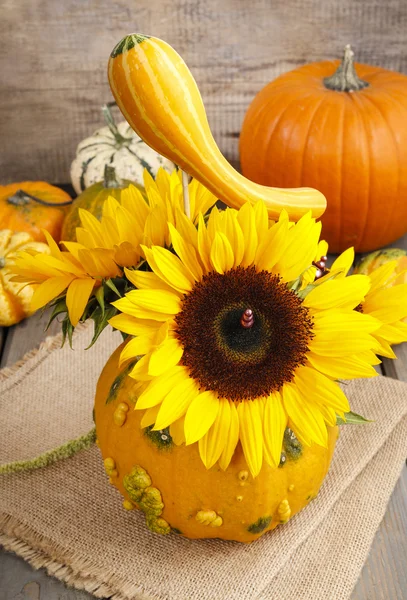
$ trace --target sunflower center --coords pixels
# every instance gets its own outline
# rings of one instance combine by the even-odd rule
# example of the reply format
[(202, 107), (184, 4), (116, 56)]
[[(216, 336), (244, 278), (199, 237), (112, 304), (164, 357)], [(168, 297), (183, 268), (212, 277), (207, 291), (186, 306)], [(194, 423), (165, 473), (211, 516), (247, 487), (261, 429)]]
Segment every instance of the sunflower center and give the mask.
[(313, 324), (308, 310), (297, 295), (286, 287), (279, 277), (266, 271), (257, 272), (255, 267), (237, 267), (224, 274), (213, 272), (205, 276), (184, 298), (181, 311), (176, 317), (176, 333), (184, 348), (182, 364), (188, 368), (191, 376), (197, 381), (201, 389), (214, 391), (218, 396), (237, 401), (269, 395), (273, 391), (279, 390), (284, 384), (292, 380), (296, 369), (304, 364), (309, 341), (313, 336)]

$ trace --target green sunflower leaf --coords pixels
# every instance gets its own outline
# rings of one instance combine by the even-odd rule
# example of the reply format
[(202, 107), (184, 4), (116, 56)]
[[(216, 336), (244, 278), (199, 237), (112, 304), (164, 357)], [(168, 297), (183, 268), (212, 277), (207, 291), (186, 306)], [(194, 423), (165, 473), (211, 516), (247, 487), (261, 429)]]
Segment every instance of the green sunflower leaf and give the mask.
[(95, 296), (98, 302), (102, 312), (102, 315), (104, 315), (105, 310), (105, 306), (104, 289), (103, 285), (96, 290)]
[(115, 284), (112, 279), (108, 279), (103, 282), (120, 298), (122, 297)]
[(336, 424), (338, 425), (351, 424), (364, 424), (374, 422), (356, 413), (352, 412), (348, 412), (344, 415), (346, 420), (344, 420), (339, 416), (337, 414), (337, 419)]
[(88, 350), (95, 343), (102, 332), (108, 325), (108, 321), (119, 312), (117, 310), (115, 307), (111, 306), (103, 311), (99, 305), (93, 312), (90, 317), (94, 322), (94, 334), (90, 344), (87, 348)]

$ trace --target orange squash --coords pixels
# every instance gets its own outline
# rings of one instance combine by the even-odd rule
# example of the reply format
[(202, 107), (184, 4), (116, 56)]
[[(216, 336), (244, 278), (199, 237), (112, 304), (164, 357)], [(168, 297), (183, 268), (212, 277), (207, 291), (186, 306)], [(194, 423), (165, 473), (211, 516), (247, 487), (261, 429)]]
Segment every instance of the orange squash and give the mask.
[(186, 64), (173, 48), (160, 39), (139, 34), (133, 34), (125, 37), (114, 49), (109, 60), (108, 73), (111, 89), (119, 107), (128, 122), (143, 140), (155, 150), (178, 165), (186, 172), (194, 177), (216, 196), (232, 207), (238, 208), (248, 201), (253, 202), (263, 200), (266, 204), (270, 218), (277, 218), (284, 207), (292, 220), (297, 220), (310, 209), (316, 218), (323, 213), (326, 203), (324, 196), (315, 189), (286, 189), (268, 188), (251, 182), (235, 170), (221, 153), (211, 133), (201, 96), (195, 81)]
[(25, 182), (14, 183), (4, 186), (0, 186), (0, 228), (6, 228), (16, 231), (26, 231), (34, 240), (42, 242), (46, 240), (41, 230), (46, 229), (56, 241), (60, 240), (62, 225), (66, 214), (72, 201), (71, 197), (66, 192), (59, 188), (42, 181), (23, 181)]
[(163, 534), (176, 533), (191, 538), (218, 538), (251, 543), (266, 532), (287, 521), (315, 497), (328, 470), (338, 433), (338, 427), (329, 428), (329, 443), (327, 449), (317, 445), (303, 447), (291, 430), (286, 430), (280, 467), (274, 469), (265, 464), (255, 480), (250, 474), (240, 444), (226, 472), (217, 465), (207, 470), (201, 461), (196, 443), (189, 446), (175, 445), (168, 429), (157, 431), (141, 427), (142, 412), (133, 410), (136, 399), (135, 381), (127, 375), (129, 368), (117, 366), (123, 343), (113, 354), (105, 366), (98, 382), (95, 403), (95, 419), (98, 443), (103, 456), (105, 469), (110, 481), (124, 496), (123, 507), (129, 510), (136, 508), (144, 512), (147, 525), (154, 532)]
[(391, 243), (407, 231), (407, 83), (405, 75), (369, 65), (353, 64), (353, 51), (347, 46), (342, 63), (327, 61), (309, 64), (282, 75), (270, 83), (258, 93), (247, 111), (240, 136), (240, 155), (242, 171), (245, 176), (260, 184), (272, 186), (311, 186), (320, 190), (327, 198), (327, 209), (322, 218), (323, 227), (322, 235), (329, 243), (331, 252), (339, 252), (353, 245), (358, 252), (373, 250)]
[(113, 196), (115, 199), (120, 200), (121, 192), (129, 187), (129, 185), (135, 185), (142, 193), (145, 189), (140, 185), (127, 180), (122, 180), (118, 178), (113, 167), (106, 165), (104, 171), (104, 177), (103, 181), (98, 182), (85, 189), (74, 201), (71, 208), (64, 221), (62, 229), (61, 238), (64, 241), (76, 241), (76, 228), (81, 226), (79, 211), (80, 207), (92, 213), (99, 221), (102, 215), (103, 205), (109, 196)]
[(14, 232), (8, 229), (2, 229), (0, 232), (0, 327), (10, 326), (16, 324), (33, 313), (30, 305), (34, 290), (32, 286), (13, 281), (12, 265), (15, 257), (19, 251), (38, 252), (49, 254), (49, 249), (48, 245), (36, 241), (26, 232)]

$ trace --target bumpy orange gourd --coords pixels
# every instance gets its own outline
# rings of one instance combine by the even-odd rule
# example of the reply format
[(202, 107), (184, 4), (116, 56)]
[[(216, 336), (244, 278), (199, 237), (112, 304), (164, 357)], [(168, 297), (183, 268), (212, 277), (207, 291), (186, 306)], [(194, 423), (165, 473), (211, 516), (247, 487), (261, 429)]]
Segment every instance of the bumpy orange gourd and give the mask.
[(60, 240), (62, 225), (66, 214), (72, 201), (71, 197), (66, 192), (59, 188), (42, 181), (23, 181), (25, 182), (14, 183), (4, 186), (0, 186), (0, 228), (8, 228), (14, 231), (24, 231), (30, 234), (35, 241), (46, 241), (42, 229), (47, 230), (56, 241)]
[(124, 495), (123, 507), (129, 510), (137, 507), (144, 512), (147, 525), (154, 532), (164, 534), (173, 532), (191, 538), (218, 538), (251, 543), (266, 532), (287, 521), (315, 497), (328, 470), (338, 433), (338, 427), (328, 428), (329, 436), (328, 450), (316, 445), (304, 448), (290, 430), (286, 430), (280, 467), (274, 469), (265, 464), (256, 479), (251, 476), (239, 444), (227, 470), (223, 472), (217, 464), (208, 471), (201, 461), (196, 443), (189, 446), (175, 444), (167, 429), (154, 432), (150, 428), (141, 429), (142, 412), (133, 410), (136, 399), (135, 381), (127, 375), (130, 366), (119, 368), (118, 363), (123, 345), (116, 350), (107, 363), (98, 382), (95, 403), (95, 419), (98, 442), (104, 461), (105, 469), (111, 483)]
[(377, 67), (360, 64), (353, 65), (353, 51), (347, 46), (343, 61), (336, 72), (338, 62), (325, 61), (307, 65), (282, 75), (270, 83), (258, 93), (247, 111), (240, 137), (240, 160), (243, 174), (257, 183), (276, 186), (312, 186), (324, 193), (327, 199), (327, 209), (322, 218), (322, 235), (329, 243), (330, 251), (339, 252), (353, 245), (356, 251), (369, 251), (387, 245), (407, 232), (407, 76)]
[(355, 267), (354, 273), (364, 274), (367, 275), (371, 274), (374, 270), (391, 261), (397, 261), (397, 265), (395, 271), (398, 275), (394, 282), (398, 284), (403, 283), (407, 283), (407, 251), (402, 249), (390, 248), (383, 250), (377, 251), (369, 254), (359, 261)]
[(104, 203), (110, 195), (120, 201), (120, 196), (123, 190), (128, 188), (132, 184), (143, 193), (145, 189), (140, 185), (127, 180), (122, 180), (117, 177), (113, 167), (106, 166), (104, 172), (104, 180), (96, 183), (84, 190), (74, 201), (71, 208), (64, 221), (62, 229), (61, 238), (64, 241), (76, 241), (76, 228), (81, 226), (79, 211), (80, 207), (92, 213), (96, 218), (100, 220), (102, 213)]
[(230, 206), (238, 208), (247, 201), (264, 200), (271, 218), (277, 218), (284, 207), (292, 220), (297, 220), (310, 209), (316, 218), (323, 213), (327, 202), (320, 192), (309, 188), (297, 189), (286, 189), (268, 188), (249, 181), (235, 170), (221, 153), (211, 133), (201, 96), (195, 81), (186, 64), (173, 48), (160, 39), (139, 34), (132, 34), (124, 38), (113, 50), (109, 62), (108, 73), (111, 89), (118, 105), (128, 122), (143, 140), (155, 150), (178, 165), (185, 171), (194, 177), (214, 194)]
[(20, 232), (14, 233), (8, 229), (2, 229), (0, 232), (0, 327), (14, 325), (32, 313), (30, 306), (31, 299), (33, 294), (33, 288), (24, 284), (11, 281), (13, 276), (10, 270), (14, 258), (19, 251), (49, 253), (49, 248), (46, 244), (34, 241), (32, 237), (26, 232)]

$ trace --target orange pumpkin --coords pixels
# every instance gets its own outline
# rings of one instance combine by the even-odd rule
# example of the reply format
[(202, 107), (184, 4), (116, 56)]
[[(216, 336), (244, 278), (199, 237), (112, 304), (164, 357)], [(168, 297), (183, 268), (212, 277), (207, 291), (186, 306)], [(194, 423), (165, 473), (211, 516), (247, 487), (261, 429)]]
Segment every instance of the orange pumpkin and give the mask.
[(285, 187), (309, 186), (319, 189), (327, 198), (327, 209), (321, 219), (323, 224), (322, 236), (328, 241), (331, 251), (339, 252), (352, 245), (356, 251), (369, 251), (389, 244), (407, 231), (407, 93), (407, 76), (377, 67), (353, 63), (353, 51), (347, 46), (342, 63), (327, 61), (310, 64), (280, 76), (259, 92), (248, 109), (242, 128), (240, 140), (240, 155), (242, 171), (245, 176), (262, 185)]
[(62, 224), (69, 206), (72, 202), (71, 196), (59, 188), (42, 181), (23, 181), (25, 182), (14, 183), (4, 186), (0, 186), (0, 228), (27, 232), (36, 241), (46, 241), (41, 229), (47, 230), (56, 241), (60, 240)]
[(95, 419), (98, 443), (103, 456), (105, 469), (110, 481), (124, 496), (123, 507), (128, 510), (136, 508), (145, 514), (147, 526), (155, 533), (167, 534), (173, 532), (192, 538), (217, 538), (247, 542), (252, 542), (266, 532), (287, 521), (315, 497), (328, 470), (338, 434), (338, 427), (329, 427), (328, 449), (314, 444), (309, 447), (303, 446), (288, 428), (285, 434), (280, 466), (274, 469), (265, 463), (256, 479), (251, 476), (239, 444), (229, 466), (224, 472), (216, 464), (208, 471), (200, 459), (197, 443), (188, 446), (175, 444), (168, 430), (154, 431), (149, 427), (141, 429), (142, 411), (134, 411), (134, 404), (137, 398), (135, 390), (136, 381), (128, 376), (129, 366), (117, 366), (123, 343), (113, 354), (105, 366), (98, 382), (95, 403)]

